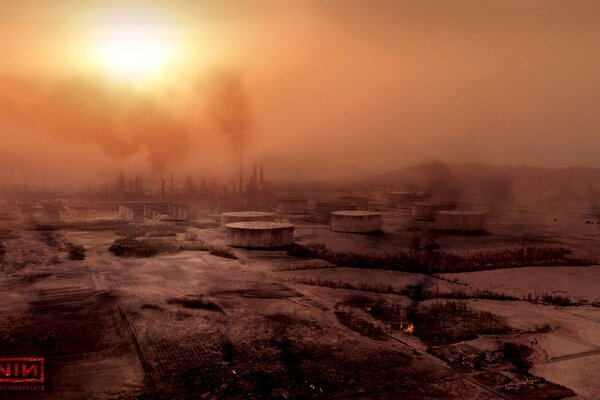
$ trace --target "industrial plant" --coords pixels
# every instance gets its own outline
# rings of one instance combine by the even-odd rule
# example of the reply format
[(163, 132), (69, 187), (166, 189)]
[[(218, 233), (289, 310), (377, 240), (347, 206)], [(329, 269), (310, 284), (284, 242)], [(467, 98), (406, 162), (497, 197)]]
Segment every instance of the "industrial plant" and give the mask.
[[(438, 375), (416, 376), (418, 399), (434, 398), (427, 393), (476, 393), (476, 398), (569, 398), (577, 391), (595, 390), (568, 375), (554, 375), (562, 366), (595, 359), (595, 339), (579, 335), (596, 308), (597, 293), (583, 284), (582, 279), (594, 282), (597, 251), (580, 238), (597, 234), (598, 217), (593, 198), (552, 197), (552, 203), (542, 203), (517, 174), (505, 178), (473, 179), (473, 170), (461, 166), (425, 164), (368, 179), (327, 185), (268, 180), (269, 164), (258, 163), (219, 180), (179, 174), (115, 174), (102, 183), (71, 190), (51, 190), (34, 186), (4, 187), (1, 193), (2, 244), (0, 248), (5, 293), (17, 294), (5, 315), (24, 309), (31, 322), (9, 320), (2, 348), (44, 355), (52, 367), (48, 375), (59, 398), (74, 390), (66, 380), (74, 378), (69, 366), (85, 371), (86, 394), (108, 399), (95, 379), (110, 377), (123, 396), (158, 398), (157, 393), (224, 398), (257, 392), (259, 398), (301, 398), (310, 393), (323, 393), (323, 398), (347, 397), (367, 386), (377, 394), (385, 390), (380, 371), (367, 382), (362, 371), (375, 363), (387, 365), (386, 379), (400, 381), (418, 365)], [(341, 342), (350, 359), (335, 365), (324, 354)], [(566, 316), (569, 326), (556, 322), (554, 313), (580, 312)], [(541, 274), (533, 285), (526, 282), (536, 270)], [(106, 340), (124, 352), (106, 351)], [(580, 280), (555, 282), (581, 273)], [(576, 205), (577, 213), (561, 210)], [(81, 334), (98, 339), (80, 341)], [(111, 363), (110, 372), (100, 363)]]
[(410, 0), (346, 1), (274, 0), (208, 1), (0, 0), (0, 400), (599, 400), (600, 396), (600, 118), (600, 3), (590, 0), (452, 1)]

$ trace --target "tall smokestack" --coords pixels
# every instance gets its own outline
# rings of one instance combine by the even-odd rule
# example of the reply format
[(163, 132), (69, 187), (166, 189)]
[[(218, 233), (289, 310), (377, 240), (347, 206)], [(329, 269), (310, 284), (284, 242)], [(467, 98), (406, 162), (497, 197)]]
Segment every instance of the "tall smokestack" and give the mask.
[(239, 192), (240, 194), (243, 193), (243, 162), (242, 153), (240, 150), (239, 159)]
[(264, 169), (262, 164), (260, 164), (259, 169), (259, 182), (262, 184), (264, 181)]
[(173, 200), (175, 197), (174, 180), (174, 174), (175, 173), (171, 172), (170, 190), (170, 192)]
[(117, 187), (117, 192), (119, 199), (122, 199), (124, 197), (125, 189), (125, 178), (124, 173), (121, 173), (118, 178)]

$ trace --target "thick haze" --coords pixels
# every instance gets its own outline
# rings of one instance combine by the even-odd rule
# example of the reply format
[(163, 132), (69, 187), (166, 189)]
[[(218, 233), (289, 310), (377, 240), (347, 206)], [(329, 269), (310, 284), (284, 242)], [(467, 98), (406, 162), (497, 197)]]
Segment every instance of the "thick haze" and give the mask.
[[(248, 169), (253, 161), (264, 162), (268, 178), (317, 180), (359, 173), (379, 172), (431, 160), (556, 167), (580, 165), (600, 168), (600, 112), (600, 4), (596, 1), (375, 1), (231, 1), (209, 2), (179, 1), (150, 2), (60, 1), (0, 2), (0, 183), (102, 183), (121, 170), (148, 175), (175, 174), (231, 178), (236, 170), (241, 138)], [(104, 15), (132, 15), (132, 23), (139, 23), (139, 15), (151, 15), (151, 24), (165, 24), (172, 32), (181, 55), (156, 80), (142, 84), (108, 77), (88, 56), (94, 51), (93, 33)]]

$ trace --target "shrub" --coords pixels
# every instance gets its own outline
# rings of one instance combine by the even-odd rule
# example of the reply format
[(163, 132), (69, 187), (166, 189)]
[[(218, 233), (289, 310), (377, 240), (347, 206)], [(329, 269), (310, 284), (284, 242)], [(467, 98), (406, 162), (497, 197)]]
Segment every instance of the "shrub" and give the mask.
[(573, 250), (563, 247), (528, 247), (470, 251), (462, 252), (451, 252), (439, 250), (438, 246), (430, 246), (425, 251), (417, 250), (402, 251), (392, 254), (360, 254), (352, 252), (338, 252), (331, 250), (322, 244), (310, 243), (305, 245), (295, 244), (287, 251), (287, 255), (305, 258), (318, 258), (339, 266), (369, 269), (381, 269), (422, 273), (451, 272), (465, 272), (503, 268), (510, 268), (526, 266), (543, 266), (566, 265), (576, 266), (593, 264), (593, 260), (570, 258)]
[(232, 259), (237, 259), (238, 257), (229, 248), (217, 246), (211, 246), (210, 251), (209, 249), (209, 254), (220, 257)]
[(185, 233), (184, 239), (187, 241), (196, 241), (197, 239), (197, 235), (193, 232), (189, 232), (189, 231)]
[(210, 311), (219, 312), (223, 312), (223, 309), (217, 304), (213, 302), (205, 300), (201, 298), (172, 298), (167, 301), (168, 304), (176, 304), (187, 308), (194, 309), (200, 309)]
[(525, 345), (509, 342), (504, 344), (502, 350), (503, 358), (507, 361), (514, 365), (517, 371), (521, 373), (525, 374), (533, 367), (533, 363), (529, 360), (529, 356), (533, 355), (533, 350), (529, 347)]
[(68, 256), (69, 260), (84, 260), (86, 256), (86, 252), (84, 247), (80, 245), (76, 245), (70, 244), (68, 247)]
[(164, 236), (172, 236), (176, 234), (185, 232), (185, 227), (180, 225), (152, 224), (146, 225), (127, 225), (115, 230), (115, 235), (130, 238), (137, 238), (143, 236), (151, 236), (155, 237)]
[(363, 319), (358, 316), (354, 313), (341, 311), (336, 311), (335, 314), (338, 320), (341, 324), (358, 333), (363, 336), (365, 336), (375, 340), (383, 340), (386, 338), (386, 334), (382, 328), (375, 325), (369, 321)]
[(118, 256), (125, 257), (151, 257), (161, 253), (172, 253), (178, 250), (173, 244), (159, 240), (142, 240), (130, 238), (122, 238), (115, 240), (108, 250)]
[(523, 299), (533, 303), (542, 303), (547, 304), (564, 307), (574, 305), (570, 297), (552, 293), (538, 293), (534, 294), (530, 293)]
[(474, 338), (481, 334), (498, 334), (510, 331), (504, 318), (495, 315), (489, 312), (484, 312), (471, 309), (464, 302), (450, 301), (438, 301), (432, 304), (415, 307), (409, 310), (409, 319), (415, 324), (415, 334), (429, 345), (442, 345)]

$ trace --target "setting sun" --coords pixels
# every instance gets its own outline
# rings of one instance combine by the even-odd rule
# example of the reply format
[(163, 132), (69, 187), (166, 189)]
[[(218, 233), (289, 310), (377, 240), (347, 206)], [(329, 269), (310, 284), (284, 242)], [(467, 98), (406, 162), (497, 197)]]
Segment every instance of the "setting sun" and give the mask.
[(166, 11), (155, 9), (151, 10), (124, 8), (115, 8), (98, 12), (89, 22), (91, 41), (88, 48), (91, 62), (95, 69), (103, 72), (112, 78), (133, 80), (159, 77), (169, 66), (174, 63), (179, 36), (174, 32), (178, 25), (171, 19)]
[(107, 72), (127, 78), (140, 77), (158, 73), (170, 62), (172, 56), (167, 38), (162, 36), (159, 31), (155, 31), (149, 28), (125, 27), (112, 30), (100, 44), (98, 57), (102, 66)]

